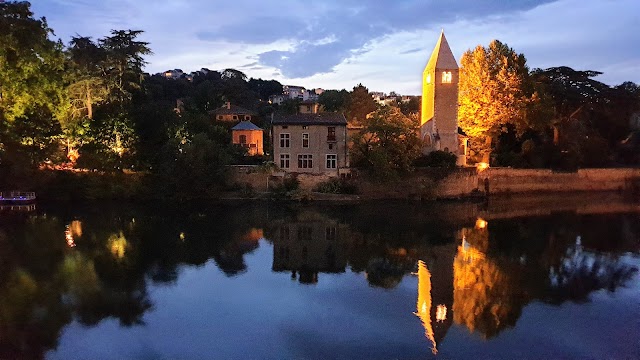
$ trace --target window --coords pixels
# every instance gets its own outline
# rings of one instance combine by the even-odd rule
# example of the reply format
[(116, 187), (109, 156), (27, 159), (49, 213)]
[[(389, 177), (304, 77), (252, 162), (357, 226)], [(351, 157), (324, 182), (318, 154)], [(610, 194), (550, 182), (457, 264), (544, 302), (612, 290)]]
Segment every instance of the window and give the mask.
[(251, 120), (251, 116), (249, 115), (245, 115), (244, 118), (244, 120)]
[(302, 147), (304, 148), (308, 148), (309, 146), (309, 134), (307, 133), (303, 133), (302, 136)]
[(307, 129), (307, 126), (302, 126), (303, 131), (305, 129)]
[(288, 169), (290, 166), (290, 155), (288, 154), (281, 154), (280, 157), (280, 168), (284, 169)]
[(328, 241), (335, 241), (336, 239), (336, 227), (326, 227), (325, 230), (325, 239)]
[(337, 167), (337, 155), (335, 154), (327, 154), (326, 157), (326, 168), (329, 169), (336, 169)]
[(306, 108), (307, 112), (311, 112), (311, 105), (307, 105)]
[(247, 141), (246, 135), (239, 135), (239, 141), (241, 145), (246, 145)]
[(283, 148), (289, 148), (290, 146), (290, 134), (286, 133), (281, 133), (280, 136), (280, 147)]
[(428, 84), (432, 83), (431, 82), (431, 74), (427, 74), (425, 82)]
[(336, 128), (334, 127), (328, 127), (327, 130), (328, 130), (327, 135), (327, 141), (336, 141)]
[(236, 115), (232, 115), (232, 119), (234, 120), (238, 120), (238, 116)]
[(298, 155), (298, 168), (306, 169), (313, 168), (312, 155), (308, 154), (300, 154), (302, 155)]
[(223, 120), (223, 116), (222, 115), (218, 115), (217, 118), (219, 120)]
[(446, 71), (442, 73), (442, 83), (451, 83), (452, 81), (452, 74), (450, 71)]
[(329, 150), (333, 150), (334, 146), (334, 144), (333, 143), (329, 143), (328, 146)]

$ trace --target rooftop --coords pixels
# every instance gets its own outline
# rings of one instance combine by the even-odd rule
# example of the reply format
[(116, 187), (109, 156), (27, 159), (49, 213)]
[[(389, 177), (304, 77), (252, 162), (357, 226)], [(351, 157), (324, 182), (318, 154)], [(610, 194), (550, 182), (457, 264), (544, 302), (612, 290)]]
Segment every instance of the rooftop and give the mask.
[(324, 112), (322, 113), (308, 113), (284, 116), (280, 116), (273, 119), (273, 124), (280, 125), (348, 125), (345, 117), (342, 113), (332, 112)]
[(224, 105), (224, 106), (217, 109), (211, 111), (212, 114), (217, 115), (236, 115), (234, 114), (243, 115), (255, 115), (255, 112), (235, 105)]
[(263, 129), (257, 126), (251, 122), (249, 121), (242, 121), (236, 125), (231, 129), (234, 130), (253, 130), (262, 131)]

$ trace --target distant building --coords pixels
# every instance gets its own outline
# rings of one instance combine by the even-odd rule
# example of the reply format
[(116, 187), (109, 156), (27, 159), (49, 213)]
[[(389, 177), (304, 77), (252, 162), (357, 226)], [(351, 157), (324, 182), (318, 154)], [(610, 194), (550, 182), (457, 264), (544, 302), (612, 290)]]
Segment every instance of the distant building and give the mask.
[(458, 133), (458, 94), (459, 68), (443, 32), (442, 32), (423, 73), (423, 90), (421, 116), (420, 133), (425, 153), (436, 150), (441, 150), (453, 153), (458, 156), (458, 165), (466, 165), (467, 143), (467, 138)]
[(283, 95), (284, 93), (286, 99), (295, 99), (304, 100), (304, 95), (306, 91), (304, 87), (291, 85), (284, 85), (283, 88)]
[(279, 105), (283, 103), (284, 101), (288, 99), (289, 98), (285, 95), (282, 94), (278, 95), (271, 95), (269, 98), (269, 103), (273, 104), (277, 104)]
[(227, 121), (231, 122), (240, 121), (251, 121), (253, 117), (255, 117), (255, 112), (243, 108), (232, 104), (230, 102), (226, 102), (225, 105), (220, 108), (211, 111), (210, 114), (215, 120), (220, 121)]
[(242, 121), (232, 128), (232, 143), (243, 146), (243, 147), (247, 148), (247, 152), (249, 156), (263, 155), (263, 129), (262, 129), (249, 121)]
[(324, 113), (318, 111), (318, 106), (307, 108), (308, 104), (301, 104), (299, 114), (273, 118), (272, 129), (274, 153), (274, 160), (279, 167), (286, 172), (292, 172), (322, 174), (327, 174), (336, 176), (340, 175), (340, 169), (348, 168), (347, 132), (346, 128), (347, 122), (343, 114), (330, 112)]
[(168, 79), (174, 79), (172, 80), (178, 79), (186, 75), (185, 74), (181, 69), (175, 69), (173, 70), (168, 70), (162, 73), (163, 76)]

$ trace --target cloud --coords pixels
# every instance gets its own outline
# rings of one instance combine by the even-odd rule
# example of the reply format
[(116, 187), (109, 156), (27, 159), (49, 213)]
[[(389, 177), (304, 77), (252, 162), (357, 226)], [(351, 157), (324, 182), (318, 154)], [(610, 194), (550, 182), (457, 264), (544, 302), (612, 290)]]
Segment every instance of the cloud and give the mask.
[(639, 82), (640, 47), (635, 46), (638, 41), (640, 4), (635, 0), (515, 0), (462, 0), (440, 1), (412, 0), (330, 0), (316, 1), (290, 0), (285, 5), (255, 0), (237, 0), (212, 4), (206, 0), (155, 0), (151, 2), (136, 0), (44, 0), (31, 2), (36, 16), (46, 16), (49, 24), (66, 43), (75, 34), (97, 38), (108, 35), (110, 29), (143, 29), (141, 40), (150, 42), (154, 55), (148, 57), (147, 72), (157, 72), (175, 68), (194, 70), (204, 67), (213, 69), (246, 68), (248, 76), (269, 78), (310, 87), (349, 88), (361, 82), (373, 90), (419, 94), (420, 75), (442, 27), (445, 31), (458, 60), (465, 50), (498, 38), (526, 56), (531, 67), (567, 66), (604, 71), (601, 81), (614, 84), (627, 80)]

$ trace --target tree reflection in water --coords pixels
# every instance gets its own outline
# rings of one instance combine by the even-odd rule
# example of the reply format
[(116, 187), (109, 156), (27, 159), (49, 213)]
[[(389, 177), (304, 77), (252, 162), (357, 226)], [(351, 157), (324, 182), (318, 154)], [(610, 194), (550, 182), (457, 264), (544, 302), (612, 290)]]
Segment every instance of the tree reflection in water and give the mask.
[(216, 206), (210, 209), (159, 212), (157, 208), (103, 207), (78, 208), (71, 213), (58, 209), (33, 215), (23, 214), (0, 218), (0, 358), (41, 358), (47, 350), (55, 348), (62, 329), (73, 320), (90, 327), (107, 318), (117, 318), (122, 326), (144, 325), (144, 313), (154, 309), (147, 288), (150, 283), (171, 285), (177, 280), (182, 266), (199, 266), (212, 259), (226, 276), (235, 277), (247, 271), (245, 256), (259, 248), (262, 241), (273, 243), (272, 272), (288, 272), (302, 284), (314, 284), (322, 280), (322, 274), (352, 272), (364, 274), (370, 286), (388, 289), (396, 287), (411, 273), (419, 274), (417, 311), (434, 352), (454, 322), (489, 338), (514, 325), (527, 304), (535, 300), (558, 304), (568, 301), (587, 301), (590, 293), (601, 288), (611, 291), (625, 284), (637, 270), (620, 259), (625, 252), (637, 252), (640, 227), (632, 214), (603, 217), (578, 216), (527, 218), (504, 220), (477, 220), (468, 204), (427, 206), (403, 205), (372, 205), (308, 207), (254, 205)]

